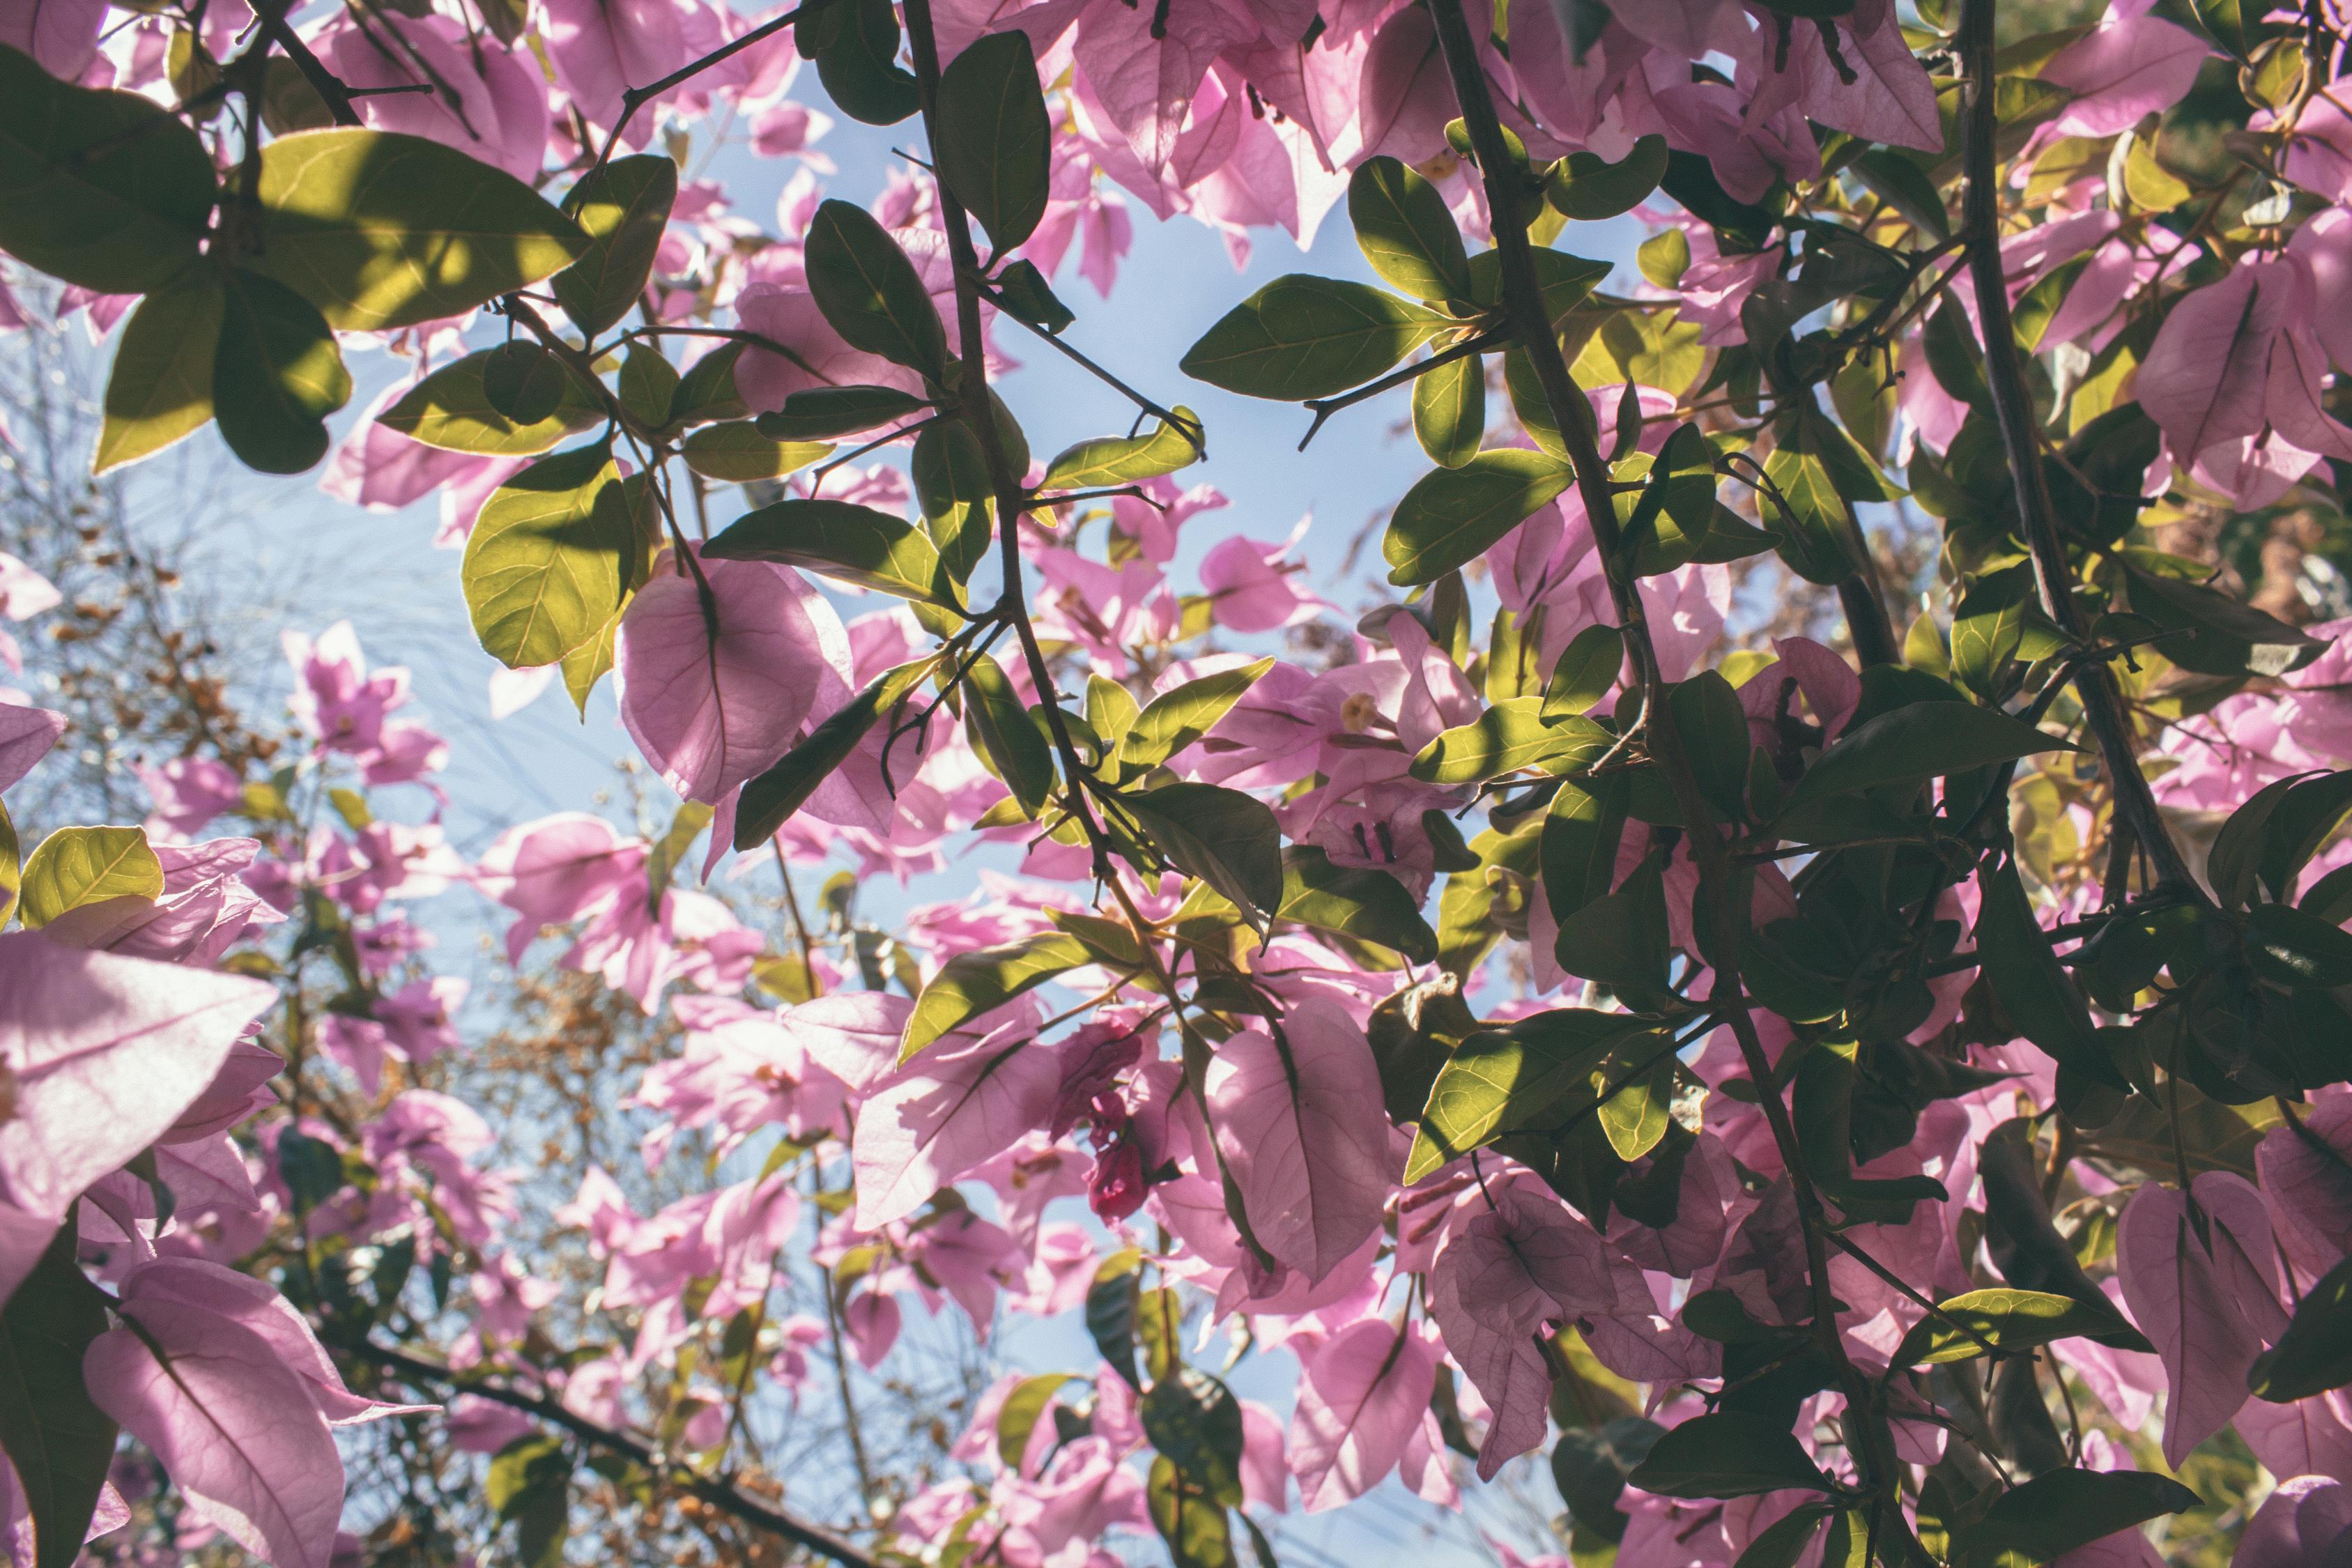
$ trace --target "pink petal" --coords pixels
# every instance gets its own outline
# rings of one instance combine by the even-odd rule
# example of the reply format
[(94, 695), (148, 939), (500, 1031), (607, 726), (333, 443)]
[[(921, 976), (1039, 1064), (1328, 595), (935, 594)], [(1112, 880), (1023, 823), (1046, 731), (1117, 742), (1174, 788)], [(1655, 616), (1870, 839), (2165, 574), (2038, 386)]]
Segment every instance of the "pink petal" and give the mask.
[(1342, 1505), (1379, 1484), (1397, 1464), (1429, 1405), (1436, 1362), (1435, 1351), (1418, 1336), (1378, 1318), (1368, 1318), (1339, 1331), (1313, 1353), (1303, 1365), (1290, 1431), (1291, 1462), (1307, 1511), (1313, 1512)]
[(2225, 1425), (2248, 1400), (2247, 1373), (2262, 1345), (2189, 1222), (2186, 1196), (2177, 1190), (2152, 1183), (2141, 1188), (2126, 1210), (2118, 1230), (2118, 1270), (2125, 1300), (2139, 1327), (2158, 1347), (2168, 1383), (2162, 1446), (2168, 1463), (2177, 1467), (2190, 1450)]
[(1391, 1170), (1377, 1065), (1364, 1034), (1336, 1005), (1318, 998), (1296, 1005), (1272, 1033), (1245, 1029), (1222, 1044), (1210, 1065), (1204, 1084), (1219, 1150), (1239, 1192), (1257, 1242), (1278, 1262), (1319, 1283), (1379, 1227)]
[(953, 1033), (878, 1083), (857, 1111), (853, 1143), (859, 1228), (872, 1231), (912, 1213), (941, 1187), (1012, 1145), (1024, 1133), (1047, 1122), (1060, 1096), (1063, 1058), (1055, 1046), (1034, 1039), (1035, 1011), (1024, 1004), (1009, 1022), (983, 1035)]

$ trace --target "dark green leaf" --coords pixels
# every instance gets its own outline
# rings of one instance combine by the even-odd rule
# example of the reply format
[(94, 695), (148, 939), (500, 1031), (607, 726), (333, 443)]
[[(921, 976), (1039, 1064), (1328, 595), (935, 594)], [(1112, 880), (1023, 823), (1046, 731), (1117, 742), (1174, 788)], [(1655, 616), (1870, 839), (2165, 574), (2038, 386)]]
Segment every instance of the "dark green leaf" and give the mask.
[(2072, 1247), (2058, 1235), (2042, 1194), (2041, 1181), (2026, 1121), (2014, 1119), (1995, 1129), (1979, 1143), (1979, 1163), (1986, 1204), (1988, 1250), (2004, 1279), (2021, 1289), (2066, 1296), (2090, 1313), (2105, 1320), (2105, 1327), (2090, 1333), (2102, 1343), (2145, 1352), (2152, 1348), (2146, 1337), (2131, 1327), (2084, 1270)]
[(2200, 674), (2278, 676), (2312, 662), (2327, 645), (2247, 604), (2208, 587), (2132, 567), (2128, 572), (2130, 607), (2169, 634), (2154, 646), (2181, 668)]
[(1143, 1430), (1160, 1453), (1176, 1463), (1184, 1475), (1202, 1484), (1212, 1500), (1232, 1507), (1242, 1503), (1240, 1475), (1244, 1438), (1243, 1415), (1239, 1403), (1221, 1381), (1194, 1368), (1185, 1367), (1155, 1381), (1139, 1404)]
[(483, 395), (492, 410), (511, 425), (528, 426), (550, 420), (562, 402), (570, 375), (561, 359), (533, 341), (516, 339), (488, 352), (481, 368), (480, 384)]
[(302, 294), (338, 330), (382, 331), (453, 316), (557, 272), (581, 255), (588, 240), (577, 226), (520, 181), (436, 142), (393, 132), (345, 128), (281, 137), (262, 151), (260, 248), (246, 264)]
[(214, 363), (213, 404), (223, 439), (247, 466), (269, 474), (292, 474), (307, 470), (325, 456), (331, 439), (324, 419), (347, 403), (352, 385), (329, 323), (301, 295), (262, 274), (232, 268), (226, 275), (225, 305), (220, 339)]
[(2297, 782), (2272, 816), (2265, 831), (2260, 858), (2260, 878), (2274, 900), (2289, 901), (2303, 868), (2333, 835), (2352, 805), (2352, 769)]
[(1278, 826), (1270, 808), (1254, 797), (1232, 789), (1201, 783), (1180, 783), (1120, 798), (1169, 861), (1190, 876), (1199, 879), (1244, 910), (1271, 915), (1282, 905), (1285, 879)]
[(1075, 321), (1075, 315), (1055, 295), (1035, 263), (1022, 258), (1001, 268), (994, 283), (997, 301), (1007, 312), (1051, 335), (1056, 335)]
[(1055, 779), (1054, 760), (1049, 741), (1018, 696), (1000, 665), (990, 655), (979, 655), (966, 674), (963, 688), (967, 728), (976, 751), (1012, 791), (1025, 815), (1034, 819), (1047, 799)]
[(1793, 1568), (1825, 1519), (1834, 1510), (1826, 1504), (1804, 1504), (1795, 1509), (1756, 1535), (1736, 1561), (1732, 1568)]
[(566, 196), (562, 208), (579, 226), (589, 241), (576, 261), (551, 279), (552, 291), (576, 327), (591, 340), (616, 324), (635, 306), (646, 289), (677, 194), (677, 163), (666, 153), (648, 153), (617, 158), (578, 181)]
[(2044, 752), (2082, 749), (2002, 712), (1953, 701), (1917, 701), (1884, 712), (1845, 731), (1793, 785), (1787, 799), (1789, 806), (1891, 784), (1912, 784)]
[(1521, 448), (1500, 448), (1480, 453), (1462, 468), (1434, 470), (1414, 484), (1397, 505), (1382, 544), (1391, 584), (1402, 586), (1423, 585), (1469, 563), (1564, 490), (1572, 479), (1572, 469), (1558, 459)]
[(2269, 1403), (2286, 1404), (2352, 1384), (2352, 1258), (2336, 1265), (2305, 1294), (2284, 1336), (2254, 1363), (2248, 1380), (2252, 1394)]
[(811, 388), (788, 394), (781, 411), (761, 414), (756, 422), (762, 434), (780, 439), (798, 441), (827, 440), (872, 429), (904, 419), (930, 407), (923, 399), (896, 388), (870, 385), (845, 385)]
[(791, 499), (756, 510), (727, 527), (703, 549), (706, 558), (772, 562), (807, 569), (847, 583), (902, 597), (957, 606), (957, 595), (941, 575), (938, 552), (930, 538), (893, 514), (840, 500)]
[(1149, 435), (1129, 437), (1103, 437), (1076, 443), (1054, 458), (1038, 488), (1045, 490), (1094, 489), (1125, 485), (1171, 473), (1194, 461), (1198, 454), (1192, 443), (1202, 428), (1197, 416), (1181, 405), (1173, 410), (1178, 425), (1160, 421)]
[(2122, 1089), (2125, 1086), (2107, 1052), (2097, 1041), (2087, 1005), (2077, 985), (2057, 960), (2029, 904), (2015, 861), (2004, 860), (1998, 868), (1980, 865), (1978, 875), (1980, 896), (1976, 931), (1978, 960), (1983, 974), (2008, 1016), (2029, 1040), (2053, 1058), (2076, 1072)]
[(2035, 1568), (2077, 1548), (2162, 1515), (2200, 1506), (2198, 1494), (2168, 1477), (2139, 1470), (2095, 1471), (2065, 1468), (2003, 1491), (1980, 1521), (1957, 1530), (1954, 1563), (1963, 1568)]
[(568, 435), (586, 428), (604, 418), (603, 404), (566, 368), (562, 395), (553, 412), (541, 421), (521, 426), (499, 412), (490, 400), (486, 378), (496, 350), (477, 352), (440, 367), (406, 392), (378, 417), (381, 424), (427, 446), (485, 456), (525, 456), (549, 450)]
[(1284, 888), (1277, 918), (1389, 947), (1416, 963), (1433, 963), (1437, 955), (1437, 940), (1410, 893), (1394, 877), (1377, 869), (1333, 865), (1321, 848), (1298, 844), (1283, 850)]
[(738, 850), (754, 847), (772, 837), (836, 768), (848, 760), (875, 724), (893, 709), (933, 666), (933, 659), (917, 659), (891, 669), (860, 690), (850, 701), (814, 726), (807, 737), (768, 769), (746, 783), (739, 805), (733, 840)]
[(948, 356), (943, 324), (929, 293), (898, 242), (866, 210), (841, 200), (827, 200), (818, 207), (805, 243), (805, 264), (809, 288), (828, 323), (849, 345), (918, 371), (936, 383), (944, 379)]
[(909, 1015), (898, 1058), (907, 1061), (967, 1020), (992, 1010), (1070, 969), (1094, 962), (1083, 944), (1073, 937), (1058, 932), (1035, 934), (995, 946), (968, 951), (948, 960), (924, 987)]
[[(809, 8), (796, 29), (796, 43), (803, 57), (814, 59), (824, 91), (844, 112), (866, 124), (891, 125), (915, 113), (920, 100), (914, 75), (895, 62), (901, 37), (896, 12), (888, 0), (826, 0)], [(812, 37), (824, 37), (822, 47), (814, 46)]]
[(1563, 778), (1544, 818), (1540, 844), (1543, 889), (1556, 922), (1564, 920), (1612, 891), (1627, 816), (1628, 775), (1615, 773), (1597, 779)]
[(1237, 1568), (1238, 1560), (1233, 1548), (1228, 1510), (1212, 1497), (1205, 1483), (1185, 1477), (1173, 1459), (1162, 1454), (1152, 1460), (1146, 1486), (1146, 1500), (1151, 1519), (1169, 1548), (1172, 1568)]
[(1665, 984), (1670, 953), (1660, 858), (1654, 852), (1614, 891), (1597, 898), (1559, 921), (1554, 956), (1566, 972), (1593, 980), (1614, 990), (1640, 993), (1660, 990)]
[(1683, 1498), (1735, 1498), (1791, 1488), (1830, 1492), (1834, 1489), (1788, 1427), (1747, 1413), (1722, 1411), (1688, 1420), (1664, 1432), (1628, 1479), (1628, 1484), (1662, 1496)]
[(1606, 1541), (1621, 1541), (1629, 1520), (1617, 1505), (1628, 1475), (1641, 1463), (1664, 1428), (1640, 1416), (1622, 1416), (1591, 1429), (1563, 1430), (1549, 1458), (1552, 1474), (1579, 1531), (1588, 1531)]
[(2352, 932), (2303, 910), (2282, 904), (2257, 903), (2247, 914), (2248, 955), (2258, 973), (2278, 984), (2290, 986), (2331, 988), (2352, 984)]
[(1362, 284), (1291, 274), (1268, 284), (1219, 321), (1188, 351), (1180, 365), (1191, 376), (1243, 395), (1292, 402), (1334, 395), (1378, 376), (1450, 323), (1443, 315)]
[(1130, 1247), (1114, 1253), (1098, 1264), (1087, 1294), (1083, 1315), (1088, 1332), (1105, 1361), (1130, 1387), (1140, 1388), (1136, 1364), (1138, 1314), (1140, 1301), (1139, 1275), (1141, 1254)]
[(499, 1519), (517, 1525), (516, 1561), (525, 1568), (560, 1568), (568, 1525), (572, 1458), (560, 1436), (536, 1433), (510, 1442), (490, 1460), (486, 1496)]
[(1349, 184), (1349, 212), (1360, 248), (1381, 279), (1415, 299), (1429, 301), (1468, 299), (1472, 286), (1468, 260), (1459, 229), (1442, 195), (1425, 178), (1393, 157), (1384, 155), (1368, 160), (1355, 169)]
[(0, 46), (0, 247), (19, 260), (69, 283), (101, 293), (145, 292), (160, 288), (194, 261), (216, 196), (213, 160), (196, 132), (161, 106), (131, 92), (84, 89), (58, 79), (16, 48)]
[(1624, 659), (1624, 634), (1614, 626), (1597, 624), (1580, 630), (1563, 651), (1542, 694), (1545, 715), (1554, 718), (1584, 715), (1615, 688)]
[(84, 1386), (81, 1370), (85, 1349), (107, 1329), (106, 1296), (85, 1279), (76, 1259), (77, 1230), (70, 1215), (0, 1312), (0, 1445), (14, 1468), (31, 1522), (33, 1556), (24, 1568), (72, 1568), (109, 1472), (117, 1434), (117, 1425), (94, 1405)]
[(1573, 152), (1556, 164), (1545, 185), (1545, 198), (1554, 209), (1573, 221), (1601, 221), (1622, 215), (1648, 197), (1666, 172), (1669, 151), (1664, 136), (1654, 134), (1641, 137), (1624, 157), (1612, 164), (1590, 152)]
[(1045, 213), (1048, 195), (1050, 125), (1031, 42), (1024, 33), (1014, 29), (983, 35), (950, 61), (940, 80), (936, 108), (939, 133), (934, 144), (938, 175), (986, 232), (999, 256), (1022, 244), (1034, 230)]

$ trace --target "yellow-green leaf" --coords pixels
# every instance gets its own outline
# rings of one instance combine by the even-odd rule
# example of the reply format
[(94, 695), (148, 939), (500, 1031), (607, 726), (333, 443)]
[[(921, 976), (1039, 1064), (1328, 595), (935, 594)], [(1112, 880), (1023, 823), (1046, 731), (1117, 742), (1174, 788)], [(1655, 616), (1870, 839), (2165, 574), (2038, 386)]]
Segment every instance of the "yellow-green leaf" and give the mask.
[(466, 549), (460, 577), (474, 629), (485, 649), (512, 669), (554, 664), (598, 636), (620, 606), (639, 543), (637, 523), (607, 446), (599, 443), (547, 458), (517, 473), (486, 500)]
[(215, 360), (226, 305), (219, 276), (213, 268), (194, 266), (143, 299), (126, 321), (104, 395), (104, 418), (92, 468), (100, 474), (162, 450), (212, 419)]
[(44, 839), (23, 866), (20, 916), (26, 928), (44, 925), (69, 910), (116, 897), (160, 898), (163, 889), (163, 869), (141, 826), (81, 826), (58, 829)]

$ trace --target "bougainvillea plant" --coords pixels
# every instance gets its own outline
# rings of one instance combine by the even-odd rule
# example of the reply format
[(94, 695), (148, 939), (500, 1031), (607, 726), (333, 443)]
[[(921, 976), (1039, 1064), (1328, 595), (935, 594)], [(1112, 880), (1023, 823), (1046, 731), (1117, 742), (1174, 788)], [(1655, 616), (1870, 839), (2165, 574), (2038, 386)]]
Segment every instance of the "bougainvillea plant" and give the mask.
[[(436, 789), (447, 750), (346, 627), (287, 639), (303, 743), (276, 766), (191, 750), (146, 772), (150, 820), (0, 838), (0, 1521), (19, 1568), (234, 1546), (270, 1563), (564, 1558), (584, 1478), (749, 1561), (1092, 1568), (1157, 1535), (1180, 1568), (1274, 1562), (1273, 1515), (1391, 1491), (1441, 1509), (1540, 1449), (1566, 1507), (1558, 1550), (1581, 1565), (2146, 1563), (2168, 1519), (2202, 1510), (2242, 1565), (2315, 1568), (2352, 1552), (2352, 652), (2344, 625), (2242, 600), (2158, 539), (2180, 521), (2336, 511), (2352, 475), (2352, 100), (2338, 11), (2129, 1), (2037, 35), (1979, 0), (820, 0), (755, 16), (703, 0), (16, 0), (0, 7), (0, 241), (21, 298), (112, 333), (100, 472), (213, 426), (237, 460), (380, 509), (438, 496), (472, 625), (514, 703), (557, 679), (583, 710), (602, 681), (676, 816), (654, 836), (574, 811), (517, 826), (475, 862), (374, 802)], [(408, 902), (463, 882), (511, 913), (509, 959), (562, 931), (561, 963), (674, 1023), (671, 1051), (625, 1087), (655, 1167), (689, 1133), (716, 1152), (689, 1196), (646, 1215), (600, 1169), (558, 1213), (604, 1272), (589, 1301), (531, 1272), (489, 1122), (433, 1075), (465, 1050), (465, 982), (430, 971)], [(821, 1341), (883, 1367), (912, 1306), (1076, 1319), (1100, 1354), (1061, 1371), (1007, 1370), (924, 1489), (861, 1471), (863, 1516), (812, 1518), (760, 1458), (748, 1413), (798, 1398)], [(1404, 416), (1431, 464), (1386, 519), (1387, 600), (1341, 629), (1287, 545), (1221, 531), (1185, 379), (1299, 409), (1309, 437), (1360, 403)], [(1108, 297), (1140, 205), (1225, 235), (1348, 223), (1378, 284), (1292, 274), (1233, 304), (1174, 365), (1118, 365), (1055, 287), (1066, 261)], [(763, 933), (711, 889), (721, 861), (907, 878), (980, 844), (1020, 869), (885, 933), (831, 912)], [(470, 1455), (503, 1535), (447, 1543), (421, 1497), (347, 1496), (346, 1458), (377, 1423)], [(1048, 456), (996, 389), (1004, 335), (1080, 365), (1133, 421)], [(831, 110), (895, 132), (906, 165), (871, 208), (818, 195), (807, 65)], [(801, 166), (766, 226), (680, 163), (726, 134)], [(26, 699), (0, 706), (0, 786), (37, 767), (66, 721)], [(1939, 524), (1921, 599), (1864, 529), (1895, 511)], [(1807, 605), (1816, 637), (1743, 637), (1735, 578)], [(357, 350), (391, 355), (398, 382), (337, 442)], [(1636, 279), (1578, 254), (1591, 224), (1643, 221)], [(1291, 1363), (1287, 1419), (1228, 1387), (1245, 1357)], [(0, 612), (37, 626), (58, 595), (0, 555)], [(2221, 1499), (2186, 1484), (2224, 1447), (2253, 1479)], [(783, 1310), (788, 1265), (824, 1270), (823, 1318)], [(1215, 533), (1187, 594), (1171, 579), (1181, 534)]]

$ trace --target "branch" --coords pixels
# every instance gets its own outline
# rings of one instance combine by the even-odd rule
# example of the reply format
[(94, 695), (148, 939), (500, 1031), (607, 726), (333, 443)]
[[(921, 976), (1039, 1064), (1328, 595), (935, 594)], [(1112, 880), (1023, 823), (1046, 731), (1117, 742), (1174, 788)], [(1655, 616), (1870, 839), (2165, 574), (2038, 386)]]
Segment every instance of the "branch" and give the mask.
[[(2040, 434), (2015, 336), (1999, 246), (1994, 58), (1995, 0), (1964, 0), (1958, 42), (1967, 78), (1964, 119), (1966, 191), (1962, 228), (1982, 339), (1984, 375), (2004, 444), (2042, 609), (2067, 637), (2080, 643), (2084, 626), (2074, 594), (2073, 571), (2058, 527), (2042, 463)], [(2110, 777), (2116, 808), (2149, 856), (2159, 879), (2197, 889), (2137, 761), (2131, 727), (2112, 669), (2103, 661), (2077, 669), (2074, 682)]]
[(354, 93), (331, 73), (287, 22), (286, 14), (292, 0), (267, 1), (254, 7), (265, 38), (277, 44), (325, 103), (338, 127), (359, 127), (362, 122), (354, 104)]
[(645, 87), (624, 89), (622, 111), (587, 174), (592, 174), (605, 165), (628, 122), (639, 108), (716, 65), (798, 21), (803, 7), (796, 7), (757, 26), (746, 33)]
[(1297, 448), (1303, 452), (1330, 416), (1351, 405), (1412, 381), (1456, 361), (1494, 348), (1507, 341), (1512, 334), (1507, 330), (1482, 332), (1363, 386), (1335, 396), (1307, 401), (1304, 405), (1314, 414), (1314, 420)]
[(1608, 470), (1598, 447), (1592, 410), (1570, 374), (1542, 299), (1522, 211), (1527, 181), (1511, 159), (1462, 0), (1433, 0), (1430, 9), (1484, 183), (1509, 321), (1535, 372), (1568, 453), (1649, 711), (1650, 750), (1675, 800), (1701, 883), (1710, 893), (1716, 928), (1707, 956), (1716, 972), (1710, 1003), (1733, 1029), (1790, 1183), (1802, 1223), (1819, 1347), (1834, 1368), (1860, 1442), (1850, 1438), (1858, 1469), (1875, 1497), (1874, 1515), (1916, 1563), (1928, 1560), (1902, 1518), (1892, 1437), (1879, 1415), (1870, 1384), (1850, 1360), (1837, 1321), (1824, 1237), (1827, 1220), (1739, 981), (1738, 945), (1748, 913), (1738, 891), (1748, 884), (1732, 867), (1664, 694), (1664, 684), (1637, 585), (1627, 574)]
[(709, 1505), (846, 1568), (876, 1568), (874, 1559), (824, 1530), (805, 1523), (743, 1492), (732, 1483), (709, 1479), (669, 1460), (636, 1438), (580, 1416), (558, 1402), (492, 1383), (469, 1381), (450, 1368), (363, 1341), (343, 1349), (418, 1386), (439, 1386), (467, 1393), (532, 1415), (604, 1449), (622, 1455)]
[(1205, 435), (1192, 421), (1184, 419), (1133, 388), (1054, 332), (1049, 332), (1003, 306), (999, 291), (983, 284), (980, 286), (981, 294), (1002, 313), (1131, 401), (1145, 414), (1150, 415), (1184, 436), (1199, 458), (1206, 458)]

